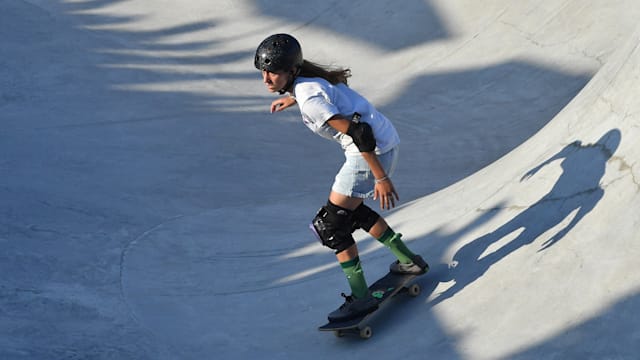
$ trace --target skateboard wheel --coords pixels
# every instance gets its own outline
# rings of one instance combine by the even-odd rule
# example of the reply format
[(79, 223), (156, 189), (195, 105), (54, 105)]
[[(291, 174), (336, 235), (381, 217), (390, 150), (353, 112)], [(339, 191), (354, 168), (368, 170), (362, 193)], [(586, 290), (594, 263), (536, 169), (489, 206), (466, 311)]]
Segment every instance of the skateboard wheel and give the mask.
[(344, 335), (345, 334), (341, 331), (339, 330), (335, 330), (337, 331), (334, 331), (334, 335), (339, 338), (343, 337)]
[(416, 284), (412, 284), (408, 289), (408, 292), (410, 296), (415, 297), (419, 295), (421, 291), (421, 289), (420, 285)]
[(362, 339), (370, 339), (373, 334), (372, 330), (370, 326), (367, 326), (362, 329), (361, 329), (359, 334)]

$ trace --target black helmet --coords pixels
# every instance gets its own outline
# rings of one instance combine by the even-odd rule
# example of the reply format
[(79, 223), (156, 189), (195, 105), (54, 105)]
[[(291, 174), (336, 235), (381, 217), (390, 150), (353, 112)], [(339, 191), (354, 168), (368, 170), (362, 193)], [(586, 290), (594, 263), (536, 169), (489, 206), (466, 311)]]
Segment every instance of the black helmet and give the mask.
[(259, 70), (264, 70), (272, 72), (289, 71), (301, 66), (303, 62), (302, 50), (298, 41), (292, 36), (288, 34), (275, 34), (268, 37), (260, 43), (256, 51), (254, 62), (255, 67)]

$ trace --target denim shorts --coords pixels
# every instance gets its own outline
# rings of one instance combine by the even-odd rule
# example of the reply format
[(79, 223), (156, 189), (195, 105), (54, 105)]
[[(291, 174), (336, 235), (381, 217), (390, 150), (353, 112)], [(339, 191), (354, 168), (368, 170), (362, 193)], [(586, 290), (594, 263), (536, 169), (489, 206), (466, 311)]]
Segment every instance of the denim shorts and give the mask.
[[(373, 196), (375, 183), (375, 178), (366, 160), (359, 154), (345, 154), (346, 160), (336, 176), (332, 187), (332, 191), (346, 196), (360, 198), (367, 198)], [(397, 164), (399, 152), (398, 146), (383, 154), (377, 156), (388, 177), (392, 176), (395, 170)]]

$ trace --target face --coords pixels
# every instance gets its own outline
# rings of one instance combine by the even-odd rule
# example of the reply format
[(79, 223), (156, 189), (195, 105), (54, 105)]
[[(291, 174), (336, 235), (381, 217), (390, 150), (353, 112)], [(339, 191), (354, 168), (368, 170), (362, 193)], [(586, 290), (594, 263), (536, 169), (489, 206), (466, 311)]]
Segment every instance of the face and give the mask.
[(263, 81), (267, 88), (271, 92), (277, 92), (285, 87), (289, 79), (289, 73), (285, 72), (272, 72), (264, 70), (262, 72)]

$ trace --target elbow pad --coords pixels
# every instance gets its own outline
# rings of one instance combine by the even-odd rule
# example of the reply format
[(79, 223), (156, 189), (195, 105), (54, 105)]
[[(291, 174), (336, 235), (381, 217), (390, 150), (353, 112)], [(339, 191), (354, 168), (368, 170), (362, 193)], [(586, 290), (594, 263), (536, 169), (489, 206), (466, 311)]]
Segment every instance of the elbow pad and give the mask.
[(371, 152), (375, 150), (376, 146), (376, 141), (371, 126), (365, 122), (356, 122), (352, 121), (347, 131), (347, 135), (350, 136), (360, 152)]

